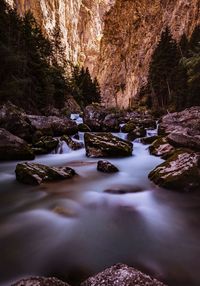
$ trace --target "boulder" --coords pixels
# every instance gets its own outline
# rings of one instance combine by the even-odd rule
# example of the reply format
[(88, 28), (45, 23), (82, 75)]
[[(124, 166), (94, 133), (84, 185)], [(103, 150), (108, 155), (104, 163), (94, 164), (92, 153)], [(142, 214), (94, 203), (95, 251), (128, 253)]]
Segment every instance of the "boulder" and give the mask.
[(106, 116), (103, 121), (102, 125), (103, 131), (108, 132), (119, 132), (120, 130), (120, 126), (118, 118), (116, 114), (111, 113), (111, 114), (106, 115)]
[(100, 160), (99, 162), (98, 160), (97, 166), (97, 170), (105, 173), (115, 173), (119, 171), (118, 168), (108, 161), (104, 160)]
[(129, 141), (133, 141), (138, 138), (145, 137), (146, 135), (146, 130), (142, 127), (137, 126), (135, 129), (128, 133), (127, 137)]
[(27, 143), (22, 139), (12, 134), (8, 131), (4, 129), (0, 128), (0, 159), (1, 161), (8, 160), (33, 160), (35, 156), (34, 156), (33, 152)]
[(72, 140), (70, 136), (65, 135), (61, 137), (61, 140), (66, 142), (66, 143), (69, 147), (70, 149), (74, 150), (78, 150), (82, 148), (83, 148), (83, 144), (79, 142), (77, 142), (73, 140)]
[(149, 147), (149, 150), (150, 154), (155, 156), (159, 156), (164, 159), (168, 157), (173, 151), (174, 153), (175, 148), (170, 144), (169, 143), (166, 137), (160, 137), (152, 143)]
[(29, 277), (31, 278), (24, 279), (17, 282), (11, 285), (12, 286), (69, 286), (69, 284), (61, 281), (56, 278), (52, 277), (53, 278), (37, 277)]
[(141, 138), (141, 142), (142, 144), (147, 145), (151, 144), (159, 138), (159, 136), (155, 135), (156, 136), (146, 137)]
[(61, 136), (65, 134), (68, 135), (73, 135), (77, 133), (78, 129), (76, 123), (73, 121), (64, 117), (62, 118), (55, 116), (45, 116), (29, 115), (28, 117), (31, 123), (35, 128), (36, 130), (41, 132), (43, 136), (44, 135), (57, 136)]
[(167, 138), (170, 144), (174, 146), (175, 147), (184, 147), (199, 151), (200, 151), (200, 132), (198, 133), (191, 132), (190, 130), (186, 130), (184, 129), (180, 131), (175, 131), (168, 135)]
[(35, 154), (47, 154), (51, 152), (56, 149), (59, 143), (59, 140), (50, 136), (42, 136), (38, 141), (34, 142), (33, 146), (33, 150)]
[(87, 280), (80, 285), (82, 286), (164, 286), (164, 284), (153, 278), (133, 268), (126, 265), (120, 264), (116, 264), (118, 265), (112, 266), (113, 267), (107, 269), (93, 277), (91, 277)]
[(34, 133), (35, 129), (32, 125), (28, 117), (24, 111), (24, 110), (16, 106), (9, 102), (7, 102), (0, 107), (0, 128), (3, 128), (7, 130), (18, 137), (28, 141), (31, 141), (33, 133)]
[(133, 148), (133, 144), (130, 142), (121, 139), (115, 136), (110, 133), (103, 133), (99, 134), (95, 133), (85, 133), (84, 138), (86, 151), (86, 155), (89, 157), (99, 158), (100, 157), (122, 157), (131, 156), (132, 154)]
[(92, 131), (96, 132), (103, 131), (103, 122), (107, 114), (106, 110), (99, 105), (100, 104), (96, 104), (94, 105), (90, 105), (85, 108), (83, 115), (83, 120), (84, 124), (86, 124)]
[(81, 132), (90, 132), (91, 130), (88, 125), (82, 123), (78, 125), (78, 131)]
[(121, 132), (126, 133), (128, 133), (134, 130), (136, 127), (135, 123), (134, 123), (130, 121), (128, 123), (124, 124), (121, 128)]
[(68, 179), (72, 178), (75, 174), (74, 170), (68, 167), (57, 167), (59, 168), (45, 166), (45, 165), (33, 163), (29, 163), (25, 162), (27, 163), (19, 163), (16, 167), (15, 174), (16, 172), (16, 178), (19, 182), (30, 185), (39, 185), (44, 182), (49, 182), (61, 180)]
[(196, 153), (188, 150), (184, 150), (178, 149), (172, 156), (167, 159), (167, 161), (156, 167), (149, 175), (150, 180), (154, 181), (154, 183), (162, 187), (181, 191), (198, 190), (200, 189), (200, 153)]
[(115, 185), (117, 186), (112, 186), (109, 188), (103, 191), (106, 193), (118, 195), (121, 195), (131, 193), (136, 193), (144, 191), (140, 186), (133, 186), (119, 185)]

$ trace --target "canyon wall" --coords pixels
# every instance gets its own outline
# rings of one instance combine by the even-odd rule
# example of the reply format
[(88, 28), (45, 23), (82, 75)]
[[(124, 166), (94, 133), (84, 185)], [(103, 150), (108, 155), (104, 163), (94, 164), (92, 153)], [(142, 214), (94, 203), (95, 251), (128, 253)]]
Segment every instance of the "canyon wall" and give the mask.
[(103, 100), (107, 106), (116, 105), (123, 107), (127, 107), (140, 88), (145, 82), (147, 77), (149, 64), (153, 52), (160, 37), (162, 30), (167, 26), (169, 26), (174, 37), (178, 40), (184, 32), (190, 36), (195, 26), (200, 24), (200, 0), (95, 0), (6, 0), (9, 2), (16, 5), (19, 13), (23, 14), (27, 9), (31, 10), (42, 27), (44, 32), (51, 38), (53, 34), (54, 28), (57, 24), (61, 31), (63, 45), (66, 50), (66, 58), (71, 61), (89, 67), (90, 71), (93, 76), (97, 76), (101, 87)]

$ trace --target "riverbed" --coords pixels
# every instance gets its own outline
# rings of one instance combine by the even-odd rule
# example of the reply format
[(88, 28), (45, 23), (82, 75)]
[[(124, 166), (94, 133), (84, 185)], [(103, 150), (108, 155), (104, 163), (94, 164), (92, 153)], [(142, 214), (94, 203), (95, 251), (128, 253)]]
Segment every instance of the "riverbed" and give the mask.
[[(21, 278), (38, 275), (43, 276), (56, 276), (76, 286), (86, 278), (116, 263), (124, 263), (137, 268), (156, 277), (171, 286), (200, 286), (200, 274), (199, 270), (200, 260), (200, 223), (199, 219), (200, 207), (200, 196), (196, 193), (179, 193), (159, 188), (149, 181), (148, 174), (152, 169), (162, 162), (160, 158), (151, 156), (148, 151), (148, 146), (141, 144), (139, 140), (134, 143), (133, 156), (126, 158), (108, 159), (119, 168), (120, 172), (115, 174), (104, 174), (97, 171), (96, 166), (98, 160), (85, 157), (85, 148), (77, 151), (72, 151), (65, 146), (60, 146), (54, 154), (39, 156), (33, 161), (51, 166), (70, 166), (79, 174), (72, 179), (56, 183), (46, 184), (36, 187), (26, 186), (16, 182), (14, 172), (17, 162), (0, 163), (0, 286), (7, 286)], [(126, 190), (128, 194), (112, 194), (104, 191), (109, 190), (122, 190)], [(125, 134), (120, 133), (115, 135), (124, 138)], [(84, 134), (79, 134), (81, 142)]]

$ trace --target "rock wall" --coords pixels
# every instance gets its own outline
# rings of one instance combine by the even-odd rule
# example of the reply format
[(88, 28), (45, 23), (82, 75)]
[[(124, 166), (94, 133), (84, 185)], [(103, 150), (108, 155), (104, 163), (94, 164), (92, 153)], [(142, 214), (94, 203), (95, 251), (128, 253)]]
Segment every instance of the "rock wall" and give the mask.
[(23, 14), (26, 10), (31, 9), (46, 34), (52, 37), (53, 32), (55, 25), (59, 25), (61, 32), (63, 45), (66, 49), (66, 58), (75, 63), (82, 64), (89, 67), (90, 71), (93, 76), (97, 75), (102, 91), (102, 96), (106, 105), (117, 105), (121, 107), (127, 107), (132, 98), (136, 95), (141, 85), (145, 82), (147, 77), (149, 64), (153, 52), (163, 30), (167, 24), (170, 28), (174, 37), (178, 40), (184, 32), (189, 36), (196, 25), (200, 24), (200, 0), (101, 0), (7, 0), (8, 2), (16, 4), (19, 12)]

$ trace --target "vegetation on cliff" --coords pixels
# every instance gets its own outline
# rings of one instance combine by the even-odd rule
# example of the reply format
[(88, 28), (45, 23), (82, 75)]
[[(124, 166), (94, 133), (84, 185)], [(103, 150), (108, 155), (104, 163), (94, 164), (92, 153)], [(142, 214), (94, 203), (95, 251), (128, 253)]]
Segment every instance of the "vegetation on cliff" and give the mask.
[(172, 110), (180, 110), (195, 105), (200, 105), (200, 95), (199, 97), (200, 89), (200, 28), (198, 25), (189, 40), (183, 34), (181, 41), (178, 43), (174, 40), (168, 28), (165, 29), (162, 35), (157, 47), (154, 52), (150, 65), (147, 85), (143, 87), (140, 93), (139, 98), (143, 100), (148, 107), (155, 110), (162, 109), (163, 111), (167, 109)]
[[(73, 77), (70, 73), (66, 74), (66, 69), (67, 61), (61, 60), (64, 56), (62, 48), (60, 44), (60, 35), (59, 30), (55, 29), (55, 39), (51, 41), (44, 36), (32, 14), (28, 12), (22, 17), (19, 16), (16, 10), (12, 9), (6, 4), (4, 0), (0, 0), (0, 101), (1, 103), (9, 100), (19, 106), (23, 107), (28, 111), (40, 111), (45, 107), (50, 105), (58, 108), (63, 107), (66, 97), (71, 94), (84, 106), (93, 101), (100, 101), (100, 92), (98, 84), (96, 80), (92, 80), (88, 70), (81, 69), (81, 72), (74, 68)], [(73, 79), (77, 77), (76, 81)]]

